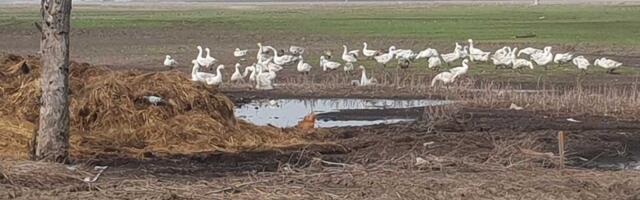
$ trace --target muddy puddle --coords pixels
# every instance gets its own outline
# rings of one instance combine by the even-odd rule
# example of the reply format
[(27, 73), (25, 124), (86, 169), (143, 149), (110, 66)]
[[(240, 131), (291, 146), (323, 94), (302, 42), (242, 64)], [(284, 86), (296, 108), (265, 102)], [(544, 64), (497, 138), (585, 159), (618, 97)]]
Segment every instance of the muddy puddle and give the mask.
[(265, 125), (270, 124), (277, 127), (290, 127), (294, 126), (307, 115), (312, 112), (317, 115), (316, 127), (323, 128), (333, 127), (362, 126), (380, 124), (387, 124), (412, 121), (416, 120), (422, 113), (425, 107), (442, 105), (452, 103), (451, 101), (435, 100), (403, 100), (381, 99), (358, 99), (336, 98), (330, 98), (326, 99), (289, 99), (255, 100), (236, 107), (235, 114), (237, 117), (258, 125)]
[(600, 157), (593, 160), (588, 161), (580, 165), (583, 167), (594, 169), (605, 170), (615, 170), (613, 171), (622, 170), (640, 170), (640, 161), (638, 158), (622, 157)]

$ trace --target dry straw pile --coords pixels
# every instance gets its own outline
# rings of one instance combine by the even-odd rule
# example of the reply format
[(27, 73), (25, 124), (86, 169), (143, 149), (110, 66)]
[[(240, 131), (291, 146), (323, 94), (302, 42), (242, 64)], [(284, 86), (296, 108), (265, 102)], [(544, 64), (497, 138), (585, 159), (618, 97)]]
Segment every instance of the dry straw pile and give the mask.
[[(286, 130), (270, 127), (259, 127), (235, 119), (232, 102), (216, 89), (192, 82), (179, 72), (144, 73), (132, 71), (111, 71), (105, 68), (86, 64), (72, 63), (70, 70), (71, 153), (75, 157), (94, 157), (108, 155), (140, 156), (149, 151), (157, 155), (170, 154), (182, 154), (207, 151), (225, 151), (256, 150), (299, 145), (305, 143), (299, 130)], [(26, 157), (27, 147), (38, 119), (40, 92), (39, 86), (40, 68), (39, 58), (33, 57), (24, 58), (13, 55), (4, 55), (0, 62), (0, 156), (22, 158)], [(148, 95), (160, 96), (166, 101), (160, 105), (152, 105), (142, 97)]]

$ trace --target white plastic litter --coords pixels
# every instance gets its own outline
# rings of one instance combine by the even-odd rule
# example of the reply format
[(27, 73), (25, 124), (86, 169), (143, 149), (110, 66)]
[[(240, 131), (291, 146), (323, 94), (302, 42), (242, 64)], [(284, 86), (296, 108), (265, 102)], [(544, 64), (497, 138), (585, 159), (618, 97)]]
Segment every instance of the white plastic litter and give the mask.
[(509, 108), (509, 109), (516, 110), (523, 110), (524, 108), (513, 103), (512, 102)]
[(427, 160), (424, 159), (420, 157), (416, 157), (416, 161), (415, 165), (417, 166), (419, 165), (423, 165), (427, 163)]
[(108, 167), (109, 166), (95, 166), (94, 169), (95, 171), (99, 171), (98, 172), (93, 178), (91, 177), (86, 177), (82, 180), (85, 182), (92, 183), (96, 181), (97, 181), (100, 176)]
[(571, 118), (568, 118), (567, 121), (575, 123), (581, 123), (581, 121)]

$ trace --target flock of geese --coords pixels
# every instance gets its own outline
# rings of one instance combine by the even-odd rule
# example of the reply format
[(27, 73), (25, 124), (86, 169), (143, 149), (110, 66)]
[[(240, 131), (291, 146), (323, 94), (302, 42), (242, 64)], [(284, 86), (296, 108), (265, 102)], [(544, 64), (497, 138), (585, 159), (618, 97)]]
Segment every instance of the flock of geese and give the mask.
[[(440, 73), (433, 78), (431, 84), (432, 88), (439, 82), (446, 85), (454, 82), (459, 77), (467, 73), (469, 66), (469, 62), (477, 63), (482, 62), (492, 63), (496, 68), (519, 69), (534, 69), (534, 64), (546, 68), (553, 63), (560, 65), (571, 63), (584, 72), (593, 62), (582, 56), (575, 56), (571, 53), (558, 53), (554, 55), (551, 51), (552, 47), (548, 46), (540, 49), (530, 47), (521, 49), (506, 46), (493, 52), (484, 51), (475, 47), (473, 40), (469, 38), (468, 45), (463, 46), (456, 42), (453, 52), (441, 54), (435, 49), (429, 48), (418, 52), (408, 49), (397, 49), (394, 45), (385, 50), (378, 50), (370, 49), (367, 43), (363, 42), (363, 48), (351, 50), (344, 44), (341, 58), (344, 64), (330, 60), (332, 56), (331, 51), (325, 51), (320, 58), (319, 66), (324, 71), (338, 70), (341, 66), (346, 73), (354, 70), (354, 65), (360, 59), (375, 60), (380, 66), (384, 67), (394, 59), (398, 61), (398, 68), (408, 68), (412, 63), (422, 59), (426, 60), (428, 68), (438, 70), (445, 65), (449, 66), (458, 60), (462, 60), (461, 65)], [(257, 62), (243, 69), (240, 63), (235, 63), (235, 70), (230, 79), (231, 82), (244, 82), (248, 76), (250, 81), (255, 83), (255, 89), (266, 90), (273, 89), (273, 84), (278, 72), (286, 66), (295, 66), (299, 73), (306, 75), (310, 73), (312, 65), (305, 62), (303, 56), (305, 48), (297, 46), (291, 46), (286, 54), (284, 50), (277, 51), (273, 46), (267, 46), (257, 43), (258, 49), (256, 56)], [(199, 70), (203, 67), (209, 69), (219, 61), (211, 56), (210, 49), (197, 46), (198, 54), (193, 61), (191, 80), (205, 83), (209, 85), (219, 85), (223, 83), (222, 69), (225, 69), (224, 65), (219, 65), (215, 68), (216, 74)], [(594, 61), (593, 65), (604, 68), (609, 73), (622, 66), (621, 62), (602, 57)], [(359, 81), (354, 80), (355, 84), (362, 86), (373, 85), (377, 83), (376, 78), (368, 78), (364, 66), (357, 67), (363, 72)], [(249, 50), (236, 48), (232, 54), (241, 61), (245, 61)], [(178, 64), (170, 55), (166, 55), (164, 63), (165, 67), (174, 67)]]

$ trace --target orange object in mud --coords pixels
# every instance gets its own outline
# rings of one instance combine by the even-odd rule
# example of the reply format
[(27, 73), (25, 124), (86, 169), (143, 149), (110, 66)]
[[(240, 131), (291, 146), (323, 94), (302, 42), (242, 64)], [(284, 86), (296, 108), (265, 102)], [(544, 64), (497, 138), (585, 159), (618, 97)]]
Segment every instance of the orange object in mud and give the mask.
[(310, 115), (305, 116), (303, 120), (298, 123), (297, 127), (301, 129), (306, 130), (314, 129), (315, 127), (316, 115), (313, 113), (308, 114)]

